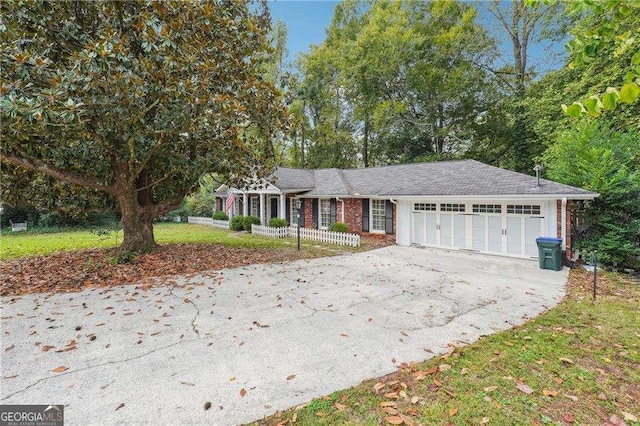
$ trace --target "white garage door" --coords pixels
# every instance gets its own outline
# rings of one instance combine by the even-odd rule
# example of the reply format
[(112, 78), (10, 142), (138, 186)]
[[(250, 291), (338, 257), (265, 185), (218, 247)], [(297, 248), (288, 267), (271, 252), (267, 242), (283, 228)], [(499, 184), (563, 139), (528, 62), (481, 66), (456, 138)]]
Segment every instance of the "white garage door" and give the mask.
[(411, 244), (475, 250), (484, 252), (537, 257), (537, 246), (534, 239), (544, 234), (544, 218), (541, 214), (541, 204), (473, 203), (414, 203), (411, 220)]

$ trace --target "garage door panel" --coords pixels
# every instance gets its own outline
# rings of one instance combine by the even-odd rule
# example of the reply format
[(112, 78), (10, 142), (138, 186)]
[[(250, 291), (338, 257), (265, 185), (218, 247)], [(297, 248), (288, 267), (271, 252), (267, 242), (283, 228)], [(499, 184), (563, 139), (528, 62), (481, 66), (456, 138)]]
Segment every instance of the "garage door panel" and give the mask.
[(452, 245), (453, 234), (452, 221), (452, 214), (440, 214), (440, 246), (451, 247)]
[(487, 217), (483, 216), (476, 215), (472, 217), (472, 236), (473, 234), (472, 248), (475, 250), (486, 250), (486, 223)]
[(437, 219), (435, 214), (425, 213), (426, 224), (426, 228), (427, 232), (426, 239), (427, 244), (432, 245), (437, 245)]
[(522, 239), (521, 235), (522, 231), (522, 219), (519, 217), (507, 217), (507, 226), (506, 230), (507, 240), (507, 253), (512, 254), (522, 254)]
[(414, 212), (412, 215), (412, 222), (413, 220), (412, 227), (413, 230), (412, 235), (412, 244), (424, 245), (426, 241), (424, 237), (426, 229), (425, 228), (425, 214), (421, 213)]
[(503, 251), (502, 246), (502, 241), (503, 237), (502, 230), (502, 217), (498, 216), (487, 216), (488, 228), (488, 246), (487, 251), (492, 252), (500, 253)]
[(543, 235), (543, 230), (542, 230), (544, 218), (540, 217), (530, 217), (525, 219), (525, 254), (529, 256), (538, 257), (538, 252), (536, 240), (539, 236)]
[(467, 248), (466, 233), (466, 216), (460, 215), (454, 215), (454, 247), (459, 248)]

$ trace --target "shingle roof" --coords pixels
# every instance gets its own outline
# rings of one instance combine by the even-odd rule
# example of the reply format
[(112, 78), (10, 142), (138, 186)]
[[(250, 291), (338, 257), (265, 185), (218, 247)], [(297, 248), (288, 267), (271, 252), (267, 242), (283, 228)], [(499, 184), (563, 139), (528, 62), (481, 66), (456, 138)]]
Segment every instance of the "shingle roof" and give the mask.
[(501, 195), (541, 195), (550, 194), (582, 196), (596, 196), (597, 194), (578, 188), (543, 179), (538, 187), (536, 177), (503, 169), (472, 160), (431, 162), (358, 169), (324, 169), (310, 170), (281, 168), (276, 170), (272, 183), (284, 192), (310, 190), (304, 195), (311, 196), (423, 196), (437, 195), (450, 196), (462, 195), (466, 196)]

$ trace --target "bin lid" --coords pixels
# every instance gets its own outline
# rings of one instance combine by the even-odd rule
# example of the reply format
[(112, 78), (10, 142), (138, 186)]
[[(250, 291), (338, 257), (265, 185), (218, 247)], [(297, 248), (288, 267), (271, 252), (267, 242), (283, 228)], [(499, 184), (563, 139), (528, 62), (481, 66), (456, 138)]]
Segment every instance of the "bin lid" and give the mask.
[(539, 237), (535, 239), (537, 243), (552, 243), (561, 244), (562, 242), (562, 238), (548, 237)]

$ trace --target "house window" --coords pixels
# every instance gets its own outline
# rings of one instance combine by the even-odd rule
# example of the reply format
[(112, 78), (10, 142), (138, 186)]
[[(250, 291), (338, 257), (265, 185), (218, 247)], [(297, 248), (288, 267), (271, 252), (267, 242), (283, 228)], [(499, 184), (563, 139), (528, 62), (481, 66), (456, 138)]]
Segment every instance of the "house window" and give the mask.
[(449, 203), (447, 204), (441, 204), (440, 206), (440, 210), (446, 212), (465, 212), (466, 208), (465, 204), (461, 204)]
[(330, 212), (331, 208), (329, 199), (319, 199), (320, 206), (319, 213), (319, 227), (327, 229), (330, 225)]
[(259, 197), (252, 196), (249, 200), (250, 200), (250, 204), (249, 215), (259, 217)]
[(380, 200), (372, 199), (371, 202), (371, 220), (372, 224), (371, 229), (374, 232), (385, 232), (385, 200)]
[(538, 215), (542, 214), (541, 213), (540, 205), (507, 205), (507, 213), (510, 214)]
[(436, 211), (436, 204), (434, 203), (414, 203), (413, 211)]
[(291, 226), (298, 226), (298, 210), (295, 205), (300, 201), (291, 197), (290, 202), (290, 218), (289, 222)]
[(501, 213), (501, 205), (489, 204), (473, 204), (473, 212), (476, 213)]

